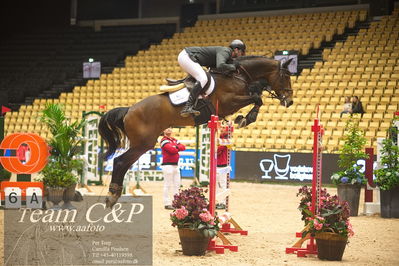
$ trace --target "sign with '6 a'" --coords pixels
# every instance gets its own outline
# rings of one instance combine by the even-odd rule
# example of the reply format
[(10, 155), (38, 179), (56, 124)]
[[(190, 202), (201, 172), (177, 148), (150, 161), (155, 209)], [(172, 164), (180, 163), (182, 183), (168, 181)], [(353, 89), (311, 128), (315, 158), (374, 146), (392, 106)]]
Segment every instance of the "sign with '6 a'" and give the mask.
[[(8, 172), (19, 174), (32, 174), (40, 171), (46, 166), (49, 155), (50, 155), (48, 146), (43, 138), (36, 134), (28, 133), (15, 133), (6, 136), (0, 144), (0, 150), (5, 151), (0, 153), (0, 163)], [(5, 208), (12, 209), (19, 209), (24, 201), (27, 208), (31, 208), (33, 209), (42, 207), (43, 186), (43, 182), (13, 182), (3, 181), (1, 184), (1, 199), (5, 204)], [(19, 153), (20, 149), (24, 151), (23, 160)], [(24, 153), (29, 150), (29, 157)], [(23, 149), (20, 147), (26, 147)]]

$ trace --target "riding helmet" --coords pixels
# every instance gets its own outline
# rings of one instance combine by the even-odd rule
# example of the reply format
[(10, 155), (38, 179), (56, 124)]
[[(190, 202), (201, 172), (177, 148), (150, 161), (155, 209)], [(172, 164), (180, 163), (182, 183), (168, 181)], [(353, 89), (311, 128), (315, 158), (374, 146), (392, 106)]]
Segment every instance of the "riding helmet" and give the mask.
[(243, 41), (237, 39), (235, 40), (234, 40), (230, 43), (229, 47), (233, 49), (237, 48), (242, 51), (245, 52), (246, 48), (246, 46)]

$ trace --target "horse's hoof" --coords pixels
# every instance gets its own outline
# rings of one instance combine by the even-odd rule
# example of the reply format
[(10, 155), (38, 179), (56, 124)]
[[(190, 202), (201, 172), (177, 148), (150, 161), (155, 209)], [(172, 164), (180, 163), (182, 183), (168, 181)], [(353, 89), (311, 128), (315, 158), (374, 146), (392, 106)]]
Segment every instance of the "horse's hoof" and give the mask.
[(244, 117), (242, 115), (238, 115), (234, 120), (235, 125), (236, 124), (239, 124), (241, 122)]
[(111, 208), (112, 210), (112, 208), (117, 202), (119, 197), (116, 196), (116, 195), (109, 193), (110, 194), (106, 197), (105, 202), (107, 208)]
[(117, 202), (122, 193), (123, 187), (115, 183), (111, 183), (109, 187), (109, 190), (108, 195), (106, 199), (106, 207), (112, 208)]
[(247, 125), (247, 121), (246, 118), (244, 118), (240, 121), (239, 122), (237, 128), (238, 129), (245, 127)]

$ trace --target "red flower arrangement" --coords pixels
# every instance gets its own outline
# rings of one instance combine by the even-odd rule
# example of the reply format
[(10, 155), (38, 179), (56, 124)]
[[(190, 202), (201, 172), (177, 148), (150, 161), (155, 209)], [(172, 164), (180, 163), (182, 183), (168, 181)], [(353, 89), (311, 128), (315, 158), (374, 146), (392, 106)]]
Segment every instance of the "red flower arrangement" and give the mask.
[(212, 216), (209, 212), (208, 209), (209, 204), (207, 198), (205, 197), (203, 189), (196, 187), (192, 187), (185, 190), (181, 190), (180, 193), (175, 195), (172, 205), (175, 209), (170, 215), (172, 226), (180, 228), (189, 228), (192, 230), (196, 230), (201, 232), (204, 236), (213, 238), (216, 234), (219, 229), (218, 223), (219, 224), (217, 217)]

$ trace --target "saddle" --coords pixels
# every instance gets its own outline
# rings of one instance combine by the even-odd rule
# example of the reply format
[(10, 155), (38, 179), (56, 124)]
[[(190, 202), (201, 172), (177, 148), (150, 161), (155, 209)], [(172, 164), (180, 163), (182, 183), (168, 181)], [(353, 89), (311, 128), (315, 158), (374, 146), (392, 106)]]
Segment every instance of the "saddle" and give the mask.
[[(179, 106), (185, 103), (189, 96), (189, 92), (195, 84), (196, 79), (190, 75), (189, 75), (183, 79), (177, 80), (166, 78), (168, 85), (165, 85), (160, 88), (163, 93), (167, 95), (170, 101), (173, 106)], [(195, 107), (196, 110), (200, 111), (200, 115), (195, 117), (194, 118), (195, 125), (200, 125), (208, 122), (212, 114), (215, 114), (215, 108), (207, 97), (211, 94), (216, 86), (215, 81), (211, 76), (210, 73), (206, 72), (207, 73), (208, 81), (202, 90), (196, 102)]]
[[(190, 91), (194, 85), (196, 81), (196, 79), (190, 75), (189, 75), (184, 78), (179, 80), (169, 79), (171, 78), (166, 78), (167, 84), (168, 85), (162, 85), (159, 89), (163, 92), (174, 92), (184, 88), (185, 87)], [(208, 81), (202, 90), (201, 93), (202, 94), (207, 91), (207, 90), (211, 84), (212, 77), (209, 72), (206, 72)]]

